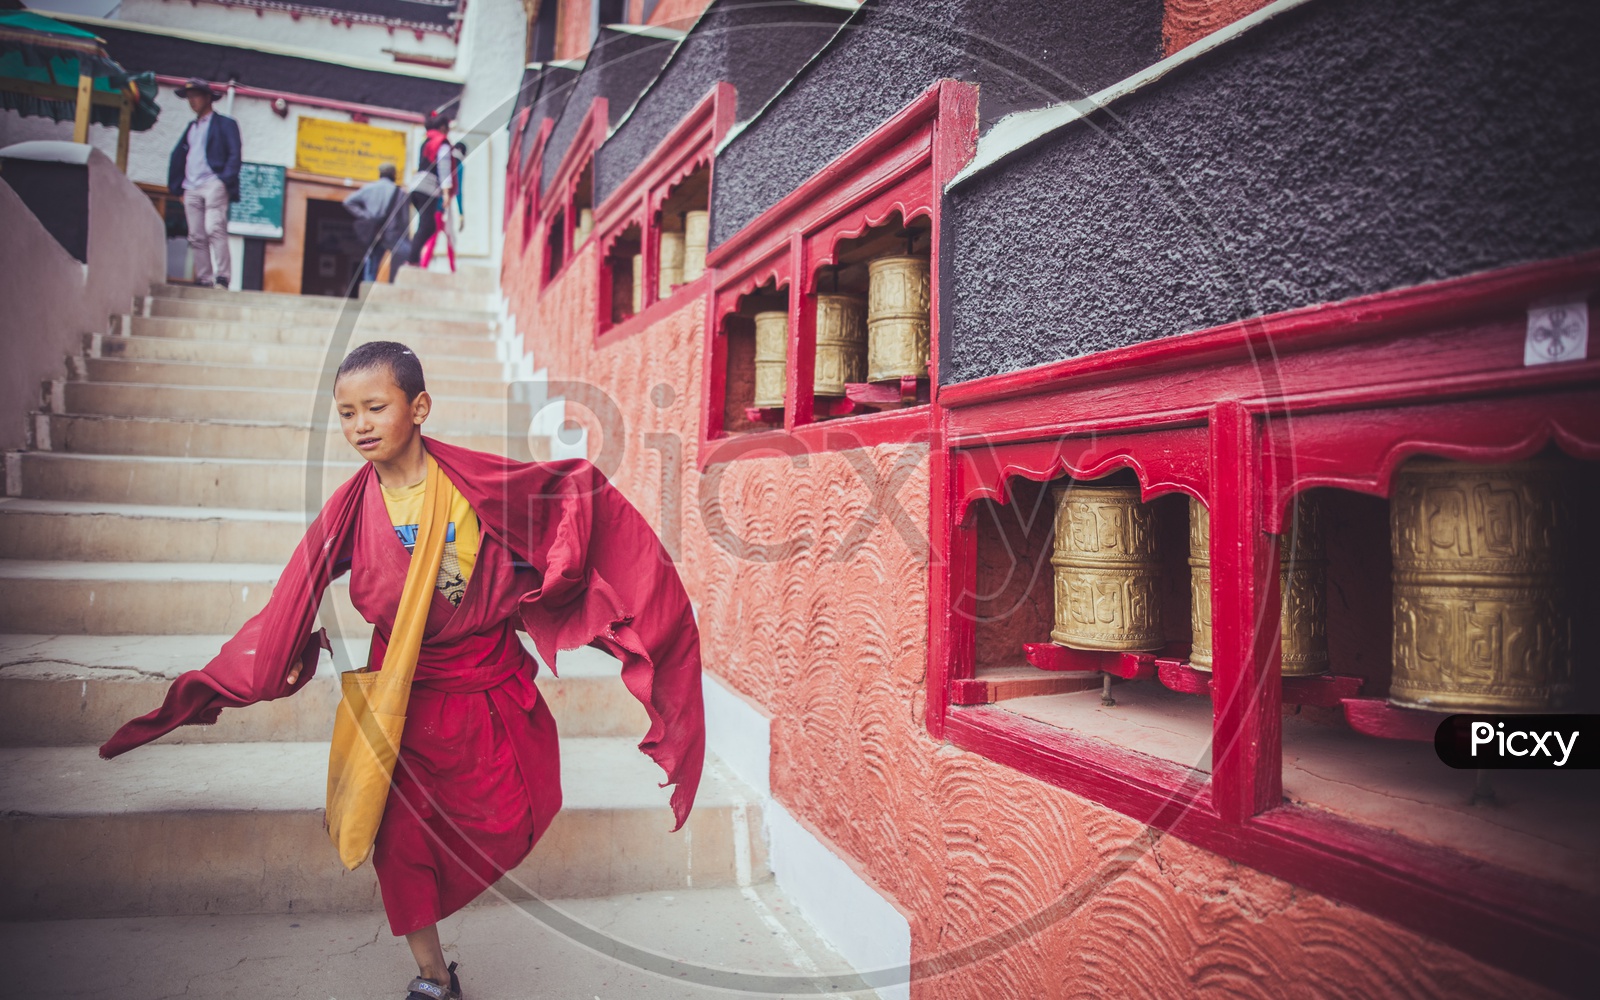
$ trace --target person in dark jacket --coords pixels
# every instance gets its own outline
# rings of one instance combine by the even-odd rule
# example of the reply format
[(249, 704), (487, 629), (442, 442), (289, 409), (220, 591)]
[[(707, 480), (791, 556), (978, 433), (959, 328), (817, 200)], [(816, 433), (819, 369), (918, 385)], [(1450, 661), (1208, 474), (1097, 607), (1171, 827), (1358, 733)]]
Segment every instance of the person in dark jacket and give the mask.
[[(357, 236), (368, 248), (364, 266), (364, 281), (376, 281), (382, 258), (386, 252), (396, 251), (404, 241), (409, 220), (409, 206), (405, 192), (396, 182), (396, 166), (390, 162), (380, 165), (378, 179), (364, 186), (342, 202), (355, 219), (354, 228)], [(394, 252), (388, 280), (392, 283), (402, 262), (402, 253)]]
[(231, 279), (231, 257), (228, 244), (227, 226), (230, 202), (238, 200), (242, 147), (237, 121), (213, 111), (213, 104), (219, 96), (204, 79), (192, 78), (174, 93), (187, 99), (196, 116), (171, 154), (169, 165), (169, 193), (183, 196), (188, 228), (188, 242), (193, 251), (196, 282), (203, 286), (229, 287)]

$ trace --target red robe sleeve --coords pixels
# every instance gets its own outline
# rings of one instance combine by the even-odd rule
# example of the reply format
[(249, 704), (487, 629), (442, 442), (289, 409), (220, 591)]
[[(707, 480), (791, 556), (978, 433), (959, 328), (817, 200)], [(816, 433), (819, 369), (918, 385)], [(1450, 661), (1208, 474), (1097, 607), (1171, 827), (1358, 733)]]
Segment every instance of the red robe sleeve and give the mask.
[[(252, 617), (203, 669), (186, 672), (173, 681), (162, 707), (121, 727), (99, 750), (107, 760), (158, 738), (185, 724), (213, 724), (224, 707), (239, 707), (292, 694), (304, 686), (314, 676), (321, 649), (328, 647), (325, 630), (312, 631), (323, 593), (333, 576), (336, 564), (347, 561), (357, 514), (368, 478), (373, 474), (369, 464), (334, 492), (296, 549), (262, 611)], [(285, 682), (291, 665), (302, 664), (301, 676), (292, 687)]]
[(645, 707), (651, 725), (639, 747), (665, 771), (668, 784), (675, 785), (671, 802), (678, 829), (688, 819), (703, 768), (705, 744), (699, 635), (690, 602), (672, 561), (648, 522), (591, 463), (581, 460), (525, 464), (427, 439), (427, 447), (484, 522), (518, 555), (543, 572), (541, 586), (521, 596), (518, 613), (542, 658), (554, 668), (558, 651), (593, 644), (620, 659), (623, 684)]

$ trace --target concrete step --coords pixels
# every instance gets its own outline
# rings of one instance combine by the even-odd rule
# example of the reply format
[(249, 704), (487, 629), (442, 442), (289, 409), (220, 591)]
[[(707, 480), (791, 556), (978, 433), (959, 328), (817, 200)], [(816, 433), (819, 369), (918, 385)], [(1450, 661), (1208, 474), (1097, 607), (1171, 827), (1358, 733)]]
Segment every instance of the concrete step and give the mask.
[[(478, 287), (448, 282), (419, 286), (412, 282), (400, 282), (390, 285), (369, 282), (363, 284), (356, 302), (386, 306), (417, 306), (441, 312), (445, 310), (464, 309), (480, 312), (491, 309), (490, 296), (497, 290), (492, 278)], [(166, 285), (150, 288), (149, 298), (252, 309), (277, 309), (298, 312), (337, 312), (346, 306), (347, 299), (319, 294), (288, 294), (275, 291), (231, 291), (182, 285)]]
[(394, 284), (395, 288), (407, 289), (458, 290), (486, 294), (494, 293), (499, 287), (499, 274), (497, 269), (480, 266), (459, 266), (455, 273), (426, 270), (413, 267), (404, 267), (399, 271)]
[[(379, 908), (371, 865), (345, 872), (322, 829), (328, 747), (320, 742), (150, 745), (107, 763), (90, 746), (0, 749), (0, 856), (8, 859), (8, 877), (0, 883), (0, 919), (25, 920), (134, 915), (337, 912)], [(670, 790), (658, 787), (659, 771), (627, 738), (562, 739), (563, 809), (530, 858), (499, 884), (511, 898), (585, 896), (737, 885), (767, 871), (756, 796), (711, 758), (685, 830), (671, 835)]]
[(406, 287), (390, 284), (365, 284), (362, 288), (361, 301), (367, 304), (387, 307), (404, 306), (439, 311), (455, 311), (482, 312), (492, 310), (492, 300), (489, 292), (475, 292), (452, 288), (443, 289)]
[[(458, 963), (463, 992), (477, 1000), (604, 997), (608, 1000), (727, 1000), (731, 997), (774, 996), (774, 983), (788, 996), (875, 997), (772, 881), (742, 887), (662, 891), (521, 905), (488, 897), (440, 923), (445, 958)], [(414, 972), (405, 943), (393, 938), (381, 912), (188, 916), (46, 921), (0, 925), (0, 960), (27, 972), (28, 997), (109, 1000), (165, 1000), (179, 994), (205, 1000), (256, 1000), (261, 997), (347, 998), (393, 997)], [(684, 964), (664, 976), (660, 970), (667, 959)]]
[(318, 309), (337, 310), (343, 307), (344, 300), (332, 296), (304, 295), (274, 292), (221, 290), (188, 285), (165, 284), (150, 286), (149, 298), (180, 299), (201, 302), (230, 303), (243, 306), (248, 305), (307, 310)]
[[(171, 636), (0, 635), (0, 747), (99, 745), (122, 724), (157, 707), (177, 674), (205, 666), (226, 641), (227, 635)], [(224, 712), (215, 725), (182, 727), (162, 739), (163, 743), (224, 743), (313, 741), (327, 739), (338, 694), (335, 671), (361, 665), (367, 659), (368, 638), (337, 639), (337, 655), (325, 654), (312, 684), (294, 697)], [(559, 679), (542, 669), (536, 681), (564, 737), (643, 737), (648, 729), (648, 715), (622, 684), (616, 660), (588, 648), (563, 654)]]
[[(137, 383), (171, 385), (197, 385), (321, 391), (323, 369), (240, 364), (232, 365), (192, 362), (165, 362), (103, 357), (85, 359), (85, 381), (101, 383)], [(431, 364), (426, 378), (430, 393), (446, 396), (486, 398), (505, 396), (505, 385), (498, 365), (483, 376), (458, 378), (434, 376)]]
[[(132, 317), (128, 324), (132, 336), (231, 341), (259, 344), (326, 348), (337, 341), (335, 327), (312, 324), (297, 325), (284, 323), (234, 322), (165, 317)], [(489, 358), (497, 357), (497, 346), (487, 331), (424, 330), (418, 325), (402, 331), (375, 329), (363, 324), (353, 328), (348, 337), (338, 336), (340, 356), (359, 344), (381, 340), (397, 340), (417, 351), (426, 360), (430, 355)]]
[[(193, 421), (216, 419), (308, 427), (315, 424), (336, 429), (340, 424), (332, 396), (309, 389), (275, 389), (65, 381), (56, 384), (54, 413), (158, 418)], [(435, 396), (429, 424), (444, 432), (490, 434), (505, 431), (510, 415), (504, 388), (491, 395), (476, 397)]]
[(13, 452), (6, 455), (6, 488), (11, 495), (35, 499), (68, 499), (89, 502), (237, 508), (316, 512), (335, 487), (348, 480), (362, 466), (359, 457), (333, 452), (320, 470), (311, 470), (303, 460), (72, 454), (57, 452)]
[(310, 523), (304, 512), (159, 506), (9, 498), (0, 500), (0, 550), (10, 559), (80, 562), (281, 563), (289, 558)]
[[(112, 454), (157, 456), (224, 457), (249, 456), (259, 458), (305, 460), (314, 431), (303, 425), (210, 420), (173, 420), (157, 418), (38, 413), (34, 415), (35, 445), (39, 450), (107, 455)], [(437, 428), (430, 419), (428, 433), (451, 444), (504, 455), (511, 445), (503, 433), (452, 432), (447, 421)], [(325, 440), (325, 456), (356, 455), (338, 430), (317, 431)], [(536, 438), (542, 449), (535, 457), (545, 461), (549, 455), (548, 439)]]
[[(327, 346), (285, 345), (223, 340), (88, 334), (85, 338), (85, 349), (90, 358), (109, 358), (144, 361), (177, 362), (225, 366), (257, 365), (321, 370), (326, 364), (336, 368), (343, 354), (331, 355)], [(426, 376), (450, 378), (492, 378), (503, 381), (504, 364), (492, 356), (457, 356), (442, 354), (428, 354), (423, 357)]]
[(248, 327), (280, 327), (320, 331), (350, 330), (393, 339), (424, 334), (471, 337), (491, 336), (498, 327), (485, 320), (467, 320), (447, 315), (435, 315), (419, 310), (381, 309), (374, 306), (352, 307), (348, 315), (333, 311), (265, 310), (223, 312), (223, 307), (208, 307), (204, 311), (219, 315), (189, 315), (203, 310), (169, 300), (149, 300), (168, 303), (163, 307), (146, 313), (141, 310), (125, 317), (112, 317), (111, 332), (129, 332), (120, 328), (134, 319), (156, 319)]
[(349, 300), (349, 305), (340, 304), (337, 308), (298, 309), (293, 303), (240, 304), (232, 299), (217, 301), (184, 298), (152, 297), (135, 301), (134, 314), (155, 317), (181, 317), (217, 321), (250, 323), (299, 322), (331, 328), (346, 314), (361, 321), (379, 324), (393, 323), (458, 328), (462, 333), (491, 329), (498, 316), (485, 308), (469, 309), (435, 308), (405, 303), (368, 302), (364, 300)]
[[(160, 706), (172, 681), (180, 673), (201, 668), (215, 656), (229, 635), (0, 635), (0, 746), (99, 746), (123, 724)], [(332, 657), (325, 653), (316, 676), (297, 696), (224, 712), (214, 725), (182, 727), (160, 740), (164, 743), (311, 741), (328, 739), (339, 694)], [(366, 657), (367, 640), (342, 640), (343, 665), (348, 669), (352, 657)]]
[[(273, 563), (92, 562), (0, 559), (0, 632), (16, 634), (136, 635), (145, 634), (195, 635), (233, 633), (264, 607), (288, 557)], [(346, 579), (340, 579), (326, 590), (321, 609), (343, 634), (370, 634), (370, 628), (351, 606)]]

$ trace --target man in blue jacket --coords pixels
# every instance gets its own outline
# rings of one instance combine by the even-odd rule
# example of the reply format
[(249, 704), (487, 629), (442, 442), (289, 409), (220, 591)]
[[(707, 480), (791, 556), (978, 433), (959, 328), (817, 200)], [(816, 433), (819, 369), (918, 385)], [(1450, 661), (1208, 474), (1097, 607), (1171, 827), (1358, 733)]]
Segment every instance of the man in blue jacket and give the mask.
[(188, 243), (193, 251), (195, 278), (200, 286), (229, 288), (232, 270), (227, 230), (230, 203), (239, 199), (239, 180), (242, 150), (240, 132), (235, 120), (212, 111), (218, 96), (204, 79), (192, 78), (174, 93), (187, 99), (196, 116), (173, 151), (169, 163), (169, 193), (183, 196), (188, 228)]

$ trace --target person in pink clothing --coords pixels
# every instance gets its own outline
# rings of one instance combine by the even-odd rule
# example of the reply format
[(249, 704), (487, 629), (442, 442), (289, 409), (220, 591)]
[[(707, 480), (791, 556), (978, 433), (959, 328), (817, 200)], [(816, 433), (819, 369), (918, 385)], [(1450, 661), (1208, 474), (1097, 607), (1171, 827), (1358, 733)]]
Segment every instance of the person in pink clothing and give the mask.
[(412, 202), (418, 212), (418, 224), (411, 248), (410, 263), (424, 267), (428, 266), (423, 256), (426, 251), (430, 260), (432, 242), (439, 229), (444, 207), (453, 195), (455, 181), (454, 150), (448, 138), (449, 119), (440, 114), (430, 113), (426, 120), (427, 131), (419, 153), (418, 173), (411, 182)]
[(462, 194), (462, 177), (463, 161), (467, 151), (465, 143), (457, 142), (453, 146), (453, 171), (452, 186), (454, 194), (453, 202), (449, 197), (442, 197), (441, 208), (435, 215), (435, 233), (423, 247), (419, 265), (426, 269), (430, 264), (438, 237), (441, 233), (445, 240), (451, 274), (456, 271), (454, 234), (461, 224), (464, 208)]

